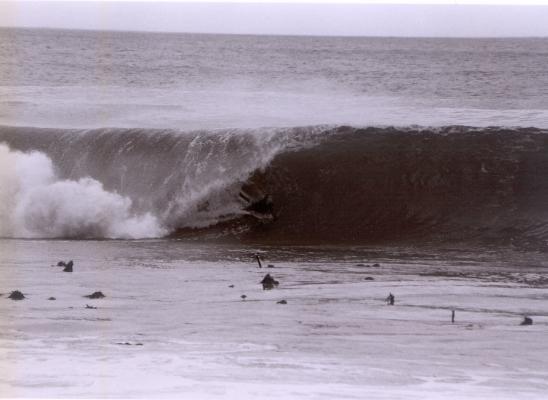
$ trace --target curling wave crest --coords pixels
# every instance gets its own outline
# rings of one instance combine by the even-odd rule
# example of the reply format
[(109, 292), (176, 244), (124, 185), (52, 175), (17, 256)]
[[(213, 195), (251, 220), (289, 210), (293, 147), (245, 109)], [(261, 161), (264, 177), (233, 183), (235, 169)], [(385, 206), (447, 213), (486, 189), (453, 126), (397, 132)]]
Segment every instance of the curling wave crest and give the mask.
[(182, 131), (138, 129), (116, 129), (76, 130), (0, 127), (2, 174), (1, 235), (10, 237), (141, 238), (165, 236), (230, 238), (243, 241), (278, 243), (347, 243), (366, 244), (383, 241), (503, 243), (507, 245), (548, 246), (548, 131), (536, 128), (443, 126), (434, 128), (413, 126), (391, 127), (312, 126), (270, 129)]
[(187, 133), (171, 130), (121, 129), (74, 130), (54, 129), (0, 127), (0, 161), (1, 165), (0, 235), (4, 237), (55, 238), (150, 238), (161, 237), (181, 227), (202, 228), (245, 214), (238, 196), (242, 184), (256, 170), (265, 167), (279, 151), (307, 142), (319, 129), (308, 129), (300, 136), (295, 129), (265, 129), (258, 131), (208, 131)]

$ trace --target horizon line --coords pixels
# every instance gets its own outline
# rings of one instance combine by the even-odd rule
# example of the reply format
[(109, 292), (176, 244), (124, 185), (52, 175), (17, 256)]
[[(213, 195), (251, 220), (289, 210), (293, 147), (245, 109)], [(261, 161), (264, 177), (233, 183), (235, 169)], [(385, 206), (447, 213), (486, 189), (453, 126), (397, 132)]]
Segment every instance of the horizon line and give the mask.
[(108, 29), (86, 28), (53, 27), (43, 26), (20, 26), (0, 25), (0, 29), (26, 29), (43, 30), (66, 31), (97, 32), (134, 33), (161, 34), (206, 35), (243, 36), (259, 36), (296, 37), (303, 38), (307, 37), (316, 38), (378, 38), (419, 39), (547, 39), (548, 35), (544, 36), (519, 35), (497, 36), (464, 36), (460, 35), (450, 36), (423, 36), (419, 35), (415, 36), (393, 35), (343, 35), (308, 34), (288, 33), (246, 33), (224, 32), (174, 31), (166, 30), (134, 30), (110, 28)]

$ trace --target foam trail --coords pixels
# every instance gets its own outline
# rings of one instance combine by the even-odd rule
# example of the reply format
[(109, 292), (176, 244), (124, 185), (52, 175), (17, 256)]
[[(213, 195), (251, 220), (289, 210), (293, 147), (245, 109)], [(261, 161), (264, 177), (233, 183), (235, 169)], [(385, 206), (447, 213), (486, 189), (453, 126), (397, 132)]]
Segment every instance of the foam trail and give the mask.
[(12, 150), (5, 144), (0, 144), (0, 230), (0, 235), (6, 237), (31, 237), (99, 238), (145, 238), (162, 236), (167, 232), (159, 223), (156, 217), (150, 213), (135, 214), (131, 211), (132, 205), (131, 199), (105, 190), (99, 181), (86, 177), (76, 180), (62, 180), (57, 177), (51, 159), (43, 153), (34, 151), (26, 153)]

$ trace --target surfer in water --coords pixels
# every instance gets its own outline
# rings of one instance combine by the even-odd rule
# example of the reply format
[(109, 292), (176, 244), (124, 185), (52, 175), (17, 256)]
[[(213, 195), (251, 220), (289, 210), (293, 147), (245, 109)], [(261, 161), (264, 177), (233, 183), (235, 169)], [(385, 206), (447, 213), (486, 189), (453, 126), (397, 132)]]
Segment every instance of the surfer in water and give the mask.
[(247, 203), (247, 206), (243, 209), (247, 211), (252, 215), (260, 219), (267, 218), (274, 220), (275, 218), (274, 210), (274, 206), (272, 198), (269, 194), (266, 194), (261, 197), (253, 199), (252, 197), (248, 195), (242, 190), (239, 194), (239, 197)]

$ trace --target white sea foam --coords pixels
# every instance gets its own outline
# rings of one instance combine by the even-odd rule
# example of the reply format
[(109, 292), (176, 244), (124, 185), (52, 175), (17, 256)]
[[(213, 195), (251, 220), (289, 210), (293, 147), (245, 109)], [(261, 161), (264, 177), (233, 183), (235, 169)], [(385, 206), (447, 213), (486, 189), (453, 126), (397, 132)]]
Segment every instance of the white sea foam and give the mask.
[(0, 235), (10, 237), (69, 237), (73, 238), (92, 237), (115, 238), (142, 238), (162, 236), (166, 233), (153, 214), (147, 213), (136, 215), (132, 212), (132, 200), (115, 193), (106, 191), (100, 182), (88, 177), (77, 180), (62, 180), (57, 177), (52, 160), (43, 153), (34, 151), (27, 153), (12, 150), (5, 144), (0, 144), (0, 231)]

